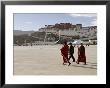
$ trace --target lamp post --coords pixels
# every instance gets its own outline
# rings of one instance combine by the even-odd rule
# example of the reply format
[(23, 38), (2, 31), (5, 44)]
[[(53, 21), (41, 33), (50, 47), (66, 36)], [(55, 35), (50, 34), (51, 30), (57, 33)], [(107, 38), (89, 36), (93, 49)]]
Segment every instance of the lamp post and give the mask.
[(60, 41), (60, 36), (61, 32), (59, 29), (59, 39)]

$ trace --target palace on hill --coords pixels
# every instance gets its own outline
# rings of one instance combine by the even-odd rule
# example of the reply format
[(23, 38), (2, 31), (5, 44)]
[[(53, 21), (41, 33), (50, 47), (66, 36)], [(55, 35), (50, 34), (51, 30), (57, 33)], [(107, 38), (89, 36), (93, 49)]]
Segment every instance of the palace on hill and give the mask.
[(65, 37), (80, 36), (80, 38), (85, 38), (96, 37), (97, 33), (97, 26), (91, 26), (83, 27), (82, 24), (76, 24), (74, 25), (70, 23), (58, 23), (60, 24), (56, 23), (55, 25), (45, 25), (45, 27), (44, 28), (40, 28), (39, 31), (40, 32), (52, 33)]

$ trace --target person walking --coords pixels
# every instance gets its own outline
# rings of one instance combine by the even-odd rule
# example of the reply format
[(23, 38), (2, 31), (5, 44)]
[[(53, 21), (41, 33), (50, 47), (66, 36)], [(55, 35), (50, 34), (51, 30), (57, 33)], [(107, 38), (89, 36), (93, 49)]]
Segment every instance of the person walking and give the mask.
[(78, 59), (76, 63), (79, 64), (79, 62), (84, 62), (84, 65), (86, 65), (86, 59), (85, 50), (85, 46), (84, 48), (83, 44), (82, 42), (80, 47), (78, 47)]
[(70, 44), (69, 53), (70, 57), (69, 55), (69, 61), (71, 57), (72, 58), (74, 63), (75, 61), (75, 59), (73, 55), (74, 53), (74, 45), (73, 47), (71, 42)]
[(59, 50), (61, 50), (61, 54), (63, 57), (63, 65), (67, 65), (64, 63), (69, 63), (70, 66), (71, 62), (70, 64), (68, 57), (68, 53), (69, 47), (67, 44), (67, 42), (64, 42), (63, 47)]

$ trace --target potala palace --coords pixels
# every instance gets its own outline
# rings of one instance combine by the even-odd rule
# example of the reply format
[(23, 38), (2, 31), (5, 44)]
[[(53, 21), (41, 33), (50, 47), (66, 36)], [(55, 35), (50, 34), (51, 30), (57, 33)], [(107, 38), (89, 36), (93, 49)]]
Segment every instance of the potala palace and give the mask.
[(54, 25), (45, 25), (45, 27), (44, 28), (40, 28), (39, 31), (39, 32), (43, 32), (56, 34), (62, 36), (60, 37), (72, 38), (74, 36), (79, 36), (81, 38), (95, 38), (96, 40), (97, 36), (97, 26), (92, 26), (82, 27), (82, 24), (78, 24), (74, 25), (70, 23), (59, 23), (58, 25), (58, 23)]
[(97, 39), (97, 26), (91, 26), (83, 27), (82, 24), (76, 24), (74, 25), (70, 23), (57, 23), (54, 25), (45, 25), (45, 27), (41, 28), (39, 28), (39, 30), (32, 33), (21, 35), (14, 36), (14, 44), (21, 45), (43, 45), (54, 44), (59, 43), (59, 44), (63, 43), (64, 40), (67, 40), (68, 42), (72, 42), (76, 40), (86, 41), (95, 40), (96, 43)]

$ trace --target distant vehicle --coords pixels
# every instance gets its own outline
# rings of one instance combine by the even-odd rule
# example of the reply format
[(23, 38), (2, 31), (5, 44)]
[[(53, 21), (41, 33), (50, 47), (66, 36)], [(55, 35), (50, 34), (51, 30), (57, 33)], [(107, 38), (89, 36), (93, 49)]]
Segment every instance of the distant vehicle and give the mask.
[(74, 42), (71, 41), (66, 43), (68, 44), (72, 43), (72, 45), (80, 45), (82, 43), (84, 43), (82, 44), (87, 46), (92, 45), (97, 45), (97, 40), (88, 40), (84, 41), (80, 40), (74, 40)]
[(68, 44), (71, 43), (74, 45), (80, 45), (82, 43), (85, 45), (89, 45), (91, 43), (88, 41), (76, 40), (73, 42), (68, 42)]
[(89, 43), (95, 45), (97, 44), (97, 40), (89, 40)]
[(84, 42), (80, 40), (75, 40), (75, 41), (71, 43), (74, 45), (79, 45)]

